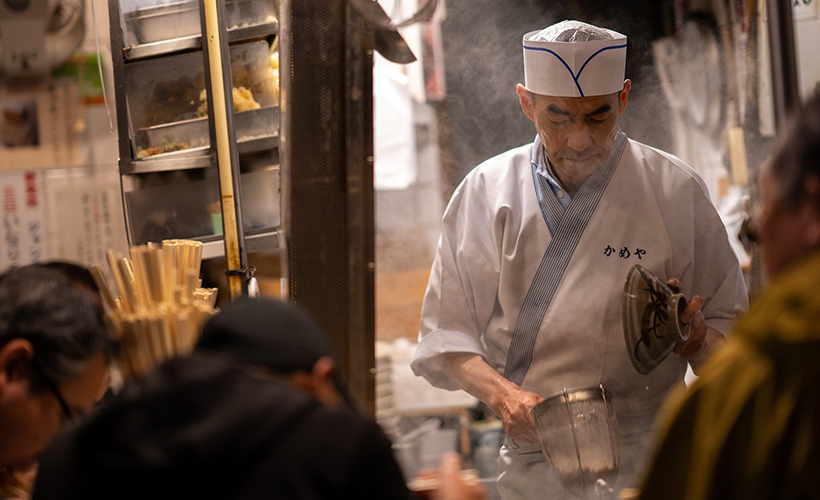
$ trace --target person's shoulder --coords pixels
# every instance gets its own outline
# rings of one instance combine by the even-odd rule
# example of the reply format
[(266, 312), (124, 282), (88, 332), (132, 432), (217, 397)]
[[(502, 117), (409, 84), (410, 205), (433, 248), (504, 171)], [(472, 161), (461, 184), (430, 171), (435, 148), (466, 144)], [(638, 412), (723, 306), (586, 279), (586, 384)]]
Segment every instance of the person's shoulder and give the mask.
[(685, 186), (698, 189), (708, 200), (709, 196), (708, 190), (703, 180), (695, 170), (678, 157), (670, 153), (634, 140), (629, 139), (630, 152), (640, 163), (653, 184), (660, 183), (668, 189), (678, 188)]
[(321, 476), (335, 478), (337, 482), (336, 494), (341, 494), (342, 498), (378, 499), (387, 498), (400, 500), (413, 498), (406, 486), (398, 463), (392, 452), (390, 440), (376, 421), (370, 417), (355, 413), (346, 409), (324, 407), (311, 414), (309, 418), (302, 422), (303, 432), (309, 428), (317, 431), (307, 439), (299, 439), (300, 446), (322, 450), (321, 455), (309, 457), (314, 470), (321, 470)]
[(505, 151), (482, 162), (471, 170), (465, 178), (474, 181), (481, 179), (498, 181), (501, 177), (511, 174), (511, 170), (516, 170), (522, 166), (527, 167), (530, 165), (532, 142), (524, 145)]
[(774, 358), (791, 359), (795, 362), (793, 366), (800, 366), (798, 361), (813, 363), (820, 354), (820, 330), (816, 326), (820, 321), (820, 294), (817, 294), (817, 284), (820, 279), (820, 252), (814, 252), (793, 265), (780, 275), (775, 277), (758, 297), (746, 316), (741, 319), (736, 328), (734, 336), (746, 339), (758, 346), (761, 351)]
[(359, 462), (372, 462), (372, 457), (390, 453), (391, 442), (373, 419), (344, 408), (336, 408), (325, 406), (319, 406), (301, 417), (293, 426), (284, 446), (288, 448), (296, 446), (302, 449), (322, 449), (322, 456), (316, 456), (311, 452), (300, 453), (300, 458), (329, 466), (332, 461), (342, 468), (336, 474), (347, 477)]
[(345, 429), (345, 434), (350, 438), (355, 439), (359, 437), (361, 433), (365, 433), (372, 432), (373, 425), (378, 429), (378, 425), (370, 418), (357, 413), (345, 408), (337, 408), (324, 405), (320, 405), (311, 412), (306, 418), (306, 422), (311, 428), (320, 429), (324, 432), (333, 432), (334, 429)]
[(300, 432), (310, 434), (309, 440), (323, 441), (328, 440), (333, 442), (327, 446), (334, 449), (334, 454), (338, 456), (352, 456), (364, 449), (370, 449), (382, 447), (390, 448), (390, 441), (376, 421), (370, 417), (354, 412), (346, 408), (337, 408), (326, 406), (320, 406), (304, 416), (299, 426)]
[(489, 201), (502, 202), (508, 197), (515, 197), (524, 177), (529, 175), (530, 158), (532, 142), (506, 151), (484, 161), (469, 171), (454, 191), (453, 198), (458, 199), (464, 197)]

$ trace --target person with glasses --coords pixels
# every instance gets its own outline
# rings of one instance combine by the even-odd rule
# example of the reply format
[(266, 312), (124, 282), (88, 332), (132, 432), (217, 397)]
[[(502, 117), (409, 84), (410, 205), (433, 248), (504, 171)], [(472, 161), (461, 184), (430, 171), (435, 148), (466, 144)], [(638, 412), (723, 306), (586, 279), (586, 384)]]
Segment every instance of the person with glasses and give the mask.
[(21, 472), (30, 468), (60, 428), (91, 409), (104, 393), (108, 384), (108, 363), (115, 349), (114, 341), (108, 335), (98, 308), (87, 294), (80, 290), (62, 273), (35, 265), (10, 270), (0, 276), (0, 496), (22, 486), (16, 479)]
[(820, 282), (820, 94), (816, 94), (800, 109), (787, 133), (781, 137), (775, 154), (762, 173), (759, 219), (748, 224), (747, 240), (760, 244), (764, 268), (770, 282), (721, 350), (704, 367), (700, 378), (686, 391), (682, 390), (668, 401), (660, 426), (664, 429), (650, 473), (644, 481), (641, 500), (820, 499), (816, 480), (820, 465), (820, 296), (817, 289)]
[[(34, 500), (171, 498), (408, 499), (413, 498), (393, 457), (390, 443), (375, 421), (358, 413), (337, 371), (327, 340), (318, 325), (297, 306), (272, 299), (242, 299), (224, 307), (220, 313), (208, 322), (192, 355), (168, 361), (144, 379), (130, 383), (90, 417), (57, 439), (41, 459)], [(461, 467), (451, 459), (445, 462), (442, 478), (449, 478), (442, 487), (449, 500), (479, 500), (485, 497), (480, 487), (462, 481), (455, 470)]]

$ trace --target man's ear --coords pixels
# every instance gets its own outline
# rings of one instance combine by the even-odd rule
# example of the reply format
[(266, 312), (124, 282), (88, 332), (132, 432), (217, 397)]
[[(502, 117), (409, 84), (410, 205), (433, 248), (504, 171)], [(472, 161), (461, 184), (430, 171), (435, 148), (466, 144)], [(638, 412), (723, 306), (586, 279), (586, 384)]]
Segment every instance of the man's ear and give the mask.
[(534, 104), (532, 96), (530, 92), (521, 84), (517, 84), (516, 89), (519, 99), (520, 104), (523, 112), (530, 120), (534, 122)]
[(335, 368), (335, 364), (332, 358), (325, 356), (318, 359), (314, 364), (310, 374), (311, 381), (311, 385), (317, 387), (325, 383), (332, 383), (333, 375)]
[(625, 79), (623, 88), (619, 94), (619, 116), (623, 114), (627, 108), (629, 93), (631, 89), (631, 79)]
[(0, 348), (0, 384), (20, 381), (29, 377), (29, 363), (34, 355), (34, 349), (31, 343), (27, 340), (20, 338), (15, 338), (10, 341)]
[(320, 358), (315, 362), (310, 374), (311, 393), (322, 403), (329, 406), (343, 406), (344, 400), (336, 387), (334, 380), (334, 373), (336, 369), (334, 360), (330, 356), (325, 356)]

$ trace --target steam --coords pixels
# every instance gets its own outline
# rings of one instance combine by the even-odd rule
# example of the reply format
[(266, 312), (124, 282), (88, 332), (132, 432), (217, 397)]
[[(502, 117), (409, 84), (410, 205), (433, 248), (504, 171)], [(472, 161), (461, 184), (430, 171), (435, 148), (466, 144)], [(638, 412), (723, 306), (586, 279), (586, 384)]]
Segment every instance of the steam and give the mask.
[[(551, 5), (549, 9), (530, 2), (499, 2), (488, 0), (447, 2), (448, 16), (442, 25), (448, 94), (446, 103), (452, 135), (453, 188), (475, 165), (508, 149), (533, 141), (535, 128), (522, 112), (515, 90), (516, 84), (523, 83), (523, 62), (521, 40), (525, 33), (538, 30), (565, 19), (575, 19), (623, 33), (629, 38), (627, 76), (634, 82), (627, 111), (621, 118), (621, 126), (630, 138), (667, 150), (672, 147), (671, 130), (671, 111), (662, 90), (653, 62), (650, 36), (653, 28), (643, 13), (630, 13), (601, 5), (591, 8)], [(595, 14), (602, 9), (611, 11), (615, 16)]]
[(442, 25), (448, 95), (445, 103), (450, 122), (453, 171), (453, 189), (469, 170), (488, 158), (509, 149), (532, 141), (536, 133), (531, 123), (522, 112), (515, 89), (516, 84), (523, 83), (523, 59), (521, 41), (524, 33), (540, 29), (561, 19), (551, 16), (545, 16), (542, 8), (520, 2), (501, 2), (485, 0), (453, 1), (447, 4), (448, 16)]

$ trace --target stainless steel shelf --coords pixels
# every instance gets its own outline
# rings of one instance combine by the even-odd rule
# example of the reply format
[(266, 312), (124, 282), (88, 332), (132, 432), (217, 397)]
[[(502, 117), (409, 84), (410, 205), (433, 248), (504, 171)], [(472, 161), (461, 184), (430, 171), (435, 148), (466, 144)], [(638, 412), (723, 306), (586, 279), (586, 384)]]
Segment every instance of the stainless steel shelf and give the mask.
[[(142, 241), (169, 234), (202, 235), (197, 239), (203, 243), (203, 259), (224, 256), (224, 236), (212, 234), (212, 221), (203, 208), (219, 199), (219, 180), (216, 176), (215, 146), (208, 146), (208, 138), (214, 135), (214, 124), (211, 118), (182, 120), (178, 117), (192, 116), (188, 104), (198, 104), (201, 89), (206, 88), (211, 65), (201, 26), (202, 14), (198, 0), (174, 0), (159, 2), (109, 0), (111, 37), (118, 120), (120, 168), (125, 216), (129, 241)], [(269, 40), (279, 33), (279, 22), (274, 20), (276, 9), (274, 0), (218, 0), (223, 74), (223, 86), (230, 93), (233, 72), (239, 75), (240, 85), (252, 90), (262, 106), (255, 114), (251, 110), (233, 113), (229, 121), (235, 189), (245, 180), (246, 187), (235, 201), (239, 230), (241, 267), (247, 265), (246, 253), (263, 251), (279, 253), (279, 174), (268, 170), (278, 169), (278, 108), (269, 75), (270, 53)], [(194, 147), (134, 159), (138, 147), (153, 152), (165, 144)], [(140, 179), (138, 175), (195, 169), (192, 175)], [(253, 230), (243, 230), (243, 220), (252, 220)], [(184, 98), (175, 100), (177, 87), (181, 87)], [(165, 215), (159, 223), (153, 219), (154, 214)], [(146, 110), (146, 103), (155, 104), (157, 109)], [(129, 11), (122, 13), (122, 4), (127, 4)]]
[(266, 136), (246, 139), (236, 141), (239, 155), (262, 152), (268, 150), (278, 149), (279, 145), (279, 137), (277, 134), (272, 136)]
[[(268, 250), (278, 250), (279, 246), (279, 229), (269, 230), (255, 234), (245, 234), (245, 244), (247, 253), (253, 253)], [(224, 256), (224, 243), (223, 239), (203, 241), (202, 259), (207, 259)]]
[(121, 173), (127, 175), (142, 174), (160, 172), (211, 167), (212, 162), (209, 153), (209, 148), (204, 147), (188, 150), (193, 154), (189, 156), (170, 158), (146, 158), (132, 161), (128, 165), (121, 161)]
[[(201, 168), (209, 168), (212, 164), (208, 146), (186, 150), (192, 154), (184, 157), (164, 158), (146, 158), (132, 161), (128, 166), (122, 163), (122, 174), (132, 175)], [(238, 151), (240, 155), (252, 154), (277, 149), (279, 145), (279, 137), (277, 135), (253, 138), (237, 141)]]
[[(131, 46), (122, 48), (125, 61), (135, 61), (157, 56), (166, 55), (201, 49), (202, 45), (201, 35), (185, 37)], [(278, 21), (274, 22), (236, 28), (228, 30), (228, 39), (231, 44), (249, 41), (277, 34), (279, 26)]]

